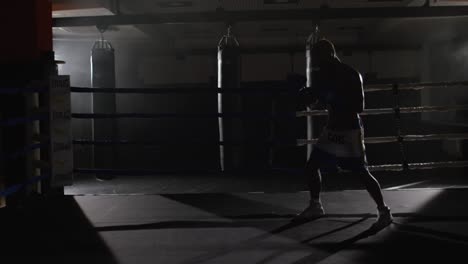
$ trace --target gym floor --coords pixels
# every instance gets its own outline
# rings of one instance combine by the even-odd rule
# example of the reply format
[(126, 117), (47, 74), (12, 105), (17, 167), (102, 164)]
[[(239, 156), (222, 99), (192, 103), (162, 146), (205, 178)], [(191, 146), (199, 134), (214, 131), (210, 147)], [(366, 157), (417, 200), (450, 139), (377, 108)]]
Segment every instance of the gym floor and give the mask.
[(401, 189), (384, 191), (384, 195), (395, 216), (395, 223), (375, 234), (367, 231), (375, 219), (375, 207), (364, 190), (325, 192), (322, 199), (327, 212), (327, 216), (306, 223), (290, 224), (291, 217), (306, 206), (308, 197), (306, 192), (284, 193), (226, 193), (212, 194), (206, 193), (146, 195), (69, 195), (61, 198), (47, 197), (32, 200), (28, 210), (20, 210), (1, 219), (9, 222), (9, 229), (1, 231), (2, 260), (6, 263), (56, 263), (251, 263), (397, 263), (402, 262), (425, 263), (432, 262), (453, 263), (459, 258), (464, 257), (468, 246), (468, 206), (464, 203), (468, 198), (468, 189)]
[(247, 175), (215, 175), (203, 176), (173, 175), (145, 177), (119, 177), (111, 181), (99, 182), (93, 178), (77, 177), (75, 186), (67, 188), (65, 197), (36, 197), (26, 204), (27, 210), (18, 209), (0, 217), (5, 223), (1, 243), (3, 261), (15, 263), (122, 263), (310, 263), (387, 263), (404, 262), (425, 263), (433, 261), (454, 262), (468, 250), (468, 207), (465, 202), (468, 198), (468, 191), (461, 175), (433, 170), (430, 174), (416, 173), (404, 175), (400, 173), (376, 174), (385, 189), (384, 195), (394, 214), (395, 223), (377, 233), (368, 231), (376, 216), (376, 208), (366, 192), (355, 187), (358, 182), (347, 174), (324, 177), (325, 192), (322, 196), (327, 216), (304, 223), (291, 223), (290, 219), (307, 205), (308, 195), (303, 184), (303, 178), (284, 174), (252, 178)]

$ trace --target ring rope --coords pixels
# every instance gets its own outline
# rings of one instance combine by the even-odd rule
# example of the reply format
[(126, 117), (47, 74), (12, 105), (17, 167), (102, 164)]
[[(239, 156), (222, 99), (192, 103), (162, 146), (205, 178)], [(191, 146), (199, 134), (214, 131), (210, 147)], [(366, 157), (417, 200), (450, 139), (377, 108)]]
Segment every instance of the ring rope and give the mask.
[[(257, 144), (261, 145), (298, 146), (303, 146), (309, 144), (315, 144), (318, 139), (316, 138), (311, 140), (303, 139), (297, 139), (295, 143), (290, 140), (263, 141), (255, 140), (246, 140), (242, 142), (238, 141), (202, 141), (174, 140), (176, 141), (161, 140), (157, 141), (153, 140), (141, 141), (143, 140), (126, 140), (122, 139), (118, 140), (101, 140), (79, 139), (73, 139), (73, 145), (99, 145), (103, 146), (108, 145), (144, 145), (152, 147), (157, 146), (168, 146), (181, 145), (186, 146), (187, 144), (200, 145), (230, 145)], [(468, 133), (465, 134), (459, 133), (453, 134), (439, 134), (417, 135), (401, 135), (401, 136), (405, 142), (429, 141), (442, 140), (463, 140), (468, 139)], [(398, 139), (394, 136), (386, 136), (382, 137), (365, 137), (365, 144), (393, 143), (398, 142)]]
[[(459, 81), (457, 82), (445, 82), (423, 83), (404, 83), (398, 84), (400, 90), (420, 90), (428, 88), (442, 88), (457, 87), (461, 87), (468, 86), (468, 81)], [(367, 92), (388, 91), (392, 91), (393, 89), (393, 85), (395, 84), (383, 84), (381, 85), (366, 85), (364, 91)]]
[(28, 117), (12, 118), (8, 118), (1, 120), (0, 121), (0, 127), (6, 127), (13, 126), (30, 123), (36, 121), (43, 121), (48, 119), (48, 116), (46, 115), (35, 115)]
[(239, 118), (262, 119), (295, 118), (295, 113), (286, 113), (275, 115), (269, 115), (266, 113), (256, 113), (252, 114), (238, 113), (201, 113), (197, 114), (177, 113), (118, 113), (114, 114), (104, 113), (72, 113), (72, 118), (79, 119), (106, 119), (129, 118), (158, 119), (159, 118), (217, 118), (221, 117), (226, 118)]
[(43, 148), (48, 147), (48, 144), (46, 143), (35, 143), (37, 144), (32, 144), (32, 145), (21, 148), (10, 154), (6, 154), (0, 155), (0, 158), (5, 159), (14, 159), (26, 155), (31, 151)]
[[(429, 106), (407, 107), (400, 107), (400, 113), (421, 113), (434, 112), (457, 111), (461, 111), (468, 110), (468, 105), (458, 105), (454, 106), (452, 105), (450, 106)], [(359, 115), (371, 115), (390, 114), (394, 114), (395, 111), (394, 108), (375, 108), (371, 109), (366, 109)], [(314, 110), (310, 111), (302, 111), (296, 112), (296, 117), (317, 116), (323, 116), (328, 114), (327, 110)]]
[[(78, 87), (71, 87), (71, 93), (113, 93), (120, 94), (118, 93), (129, 94), (163, 94), (186, 93), (212, 93), (216, 94), (223, 93), (257, 93), (261, 92), (272, 93), (295, 93), (290, 88), (276, 87), (273, 84), (273, 88), (253, 87), (246, 88), (226, 89), (199, 87), (184, 87), (162, 88), (100, 88)], [(468, 86), (468, 81), (461, 81), (457, 82), (446, 82), (424, 83), (404, 83), (398, 84), (400, 90), (419, 90), (427, 88), (438, 88), (459, 87)], [(380, 85), (366, 85), (364, 91), (366, 92), (393, 91), (393, 84), (384, 84)]]
[[(468, 139), (468, 134), (456, 133), (454, 134), (439, 134), (417, 135), (401, 135), (401, 136), (405, 142), (429, 141), (442, 140), (461, 140)], [(368, 144), (391, 143), (399, 142), (395, 136), (385, 136), (383, 137), (365, 137), (365, 143)], [(298, 139), (297, 141), (299, 146), (307, 144), (315, 144), (318, 139), (306, 140), (308, 139)]]
[(197, 94), (206, 93), (211, 94), (252, 93), (292, 93), (292, 90), (289, 88), (280, 88), (276, 87), (272, 88), (265, 88), (259, 87), (228, 89), (213, 88), (199, 87), (185, 87), (163, 88), (94, 88), (72, 87), (70, 92), (77, 93), (101, 93), (124, 94), (175, 94), (179, 93), (190, 94)]
[[(105, 175), (122, 175), (143, 176), (159, 174), (164, 173), (205, 173), (209, 172), (216, 173), (220, 172), (216, 170), (200, 169), (201, 170), (193, 169), (161, 169), (157, 170), (153, 169), (143, 170), (121, 169), (120, 170), (110, 169), (88, 168), (75, 168), (74, 173), (84, 174)], [(413, 170), (419, 170), (441, 168), (459, 168), (468, 166), (468, 161), (445, 161), (441, 162), (408, 163), (408, 169)], [(403, 171), (404, 169), (402, 164), (386, 164), (384, 165), (372, 165), (368, 166), (370, 171)], [(288, 169), (272, 169), (270, 170), (263, 170), (266, 171), (288, 171)]]
[(34, 93), (43, 93), (48, 91), (48, 89), (44, 87), (45, 88), (35, 87), (28, 87), (26, 88), (0, 88), (0, 94), (15, 94)]
[[(445, 161), (441, 162), (436, 162), (414, 163), (409, 163), (408, 165), (408, 169), (413, 170), (420, 169), (424, 169), (447, 168), (456, 168), (467, 167), (468, 165), (468, 161)], [(369, 170), (372, 171), (403, 171), (404, 169), (402, 164), (388, 164), (384, 165), (372, 165), (368, 166)]]
[(51, 176), (48, 174), (43, 174), (45, 175), (40, 175), (32, 178), (25, 182), (20, 184), (13, 185), (9, 187), (4, 190), (0, 191), (0, 197), (7, 197), (19, 191), (25, 187), (29, 185), (31, 185), (48, 178)]
[(205, 145), (204, 146), (210, 145), (219, 146), (231, 146), (254, 145), (277, 146), (297, 146), (297, 143), (292, 140), (269, 140), (265, 141), (255, 140), (233, 141), (200, 141), (178, 140), (173, 141), (165, 140), (160, 140), (158, 141), (154, 140), (150, 141), (132, 140), (98, 140), (80, 139), (76, 139), (71, 142), (75, 145), (98, 145), (102, 146), (111, 145), (141, 145), (149, 147), (170, 146)]
[(417, 141), (436, 140), (457, 140), (468, 139), (468, 134), (458, 133), (453, 133), (451, 134), (437, 134), (417, 135), (405, 135), (403, 136), (406, 142), (407, 141)]
[[(327, 110), (314, 110), (310, 111), (303, 111), (292, 113), (287, 112), (274, 115), (263, 113), (252, 113), (248, 114), (244, 113), (201, 113), (197, 114), (177, 113), (117, 113), (113, 114), (107, 113), (72, 113), (72, 118), (79, 119), (106, 119), (129, 118), (142, 118), (147, 119), (170, 118), (217, 118), (221, 117), (226, 118), (239, 118), (262, 119), (277, 119), (298, 117), (315, 116), (324, 116), (328, 114)], [(468, 105), (460, 105), (456, 106), (432, 106), (410, 107), (399, 107), (400, 113), (415, 113), (434, 112), (453, 111), (468, 110)], [(360, 115), (395, 114), (395, 108), (377, 108), (375, 109), (367, 109)]]

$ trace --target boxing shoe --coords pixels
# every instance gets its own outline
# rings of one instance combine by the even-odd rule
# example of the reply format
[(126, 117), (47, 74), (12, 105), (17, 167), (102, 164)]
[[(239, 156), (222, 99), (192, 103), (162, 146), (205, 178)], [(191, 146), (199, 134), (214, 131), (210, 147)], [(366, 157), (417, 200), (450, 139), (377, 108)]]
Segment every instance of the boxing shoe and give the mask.
[(378, 218), (376, 222), (371, 226), (371, 229), (378, 230), (380, 230), (390, 225), (393, 221), (393, 217), (391, 213), (390, 209), (387, 205), (383, 208), (378, 210)]
[(315, 219), (324, 215), (326, 213), (325, 212), (321, 203), (322, 202), (311, 202), (307, 208), (299, 214), (294, 217), (292, 221), (306, 221)]

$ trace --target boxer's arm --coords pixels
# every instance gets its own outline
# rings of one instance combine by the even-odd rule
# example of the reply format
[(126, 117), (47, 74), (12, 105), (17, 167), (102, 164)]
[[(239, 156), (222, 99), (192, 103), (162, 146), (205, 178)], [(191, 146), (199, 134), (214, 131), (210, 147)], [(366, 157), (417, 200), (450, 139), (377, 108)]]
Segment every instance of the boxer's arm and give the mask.
[(362, 77), (360, 73), (356, 72), (356, 74), (353, 78), (352, 84), (352, 94), (350, 102), (351, 103), (350, 107), (352, 111), (359, 113), (363, 112), (363, 111), (365, 107), (364, 95), (363, 86), (363, 82)]

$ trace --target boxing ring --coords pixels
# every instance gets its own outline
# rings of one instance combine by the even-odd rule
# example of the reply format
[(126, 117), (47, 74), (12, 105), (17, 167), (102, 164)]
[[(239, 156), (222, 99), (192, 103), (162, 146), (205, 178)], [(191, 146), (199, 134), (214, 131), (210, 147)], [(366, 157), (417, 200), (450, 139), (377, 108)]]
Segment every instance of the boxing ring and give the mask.
[[(51, 123), (52, 118), (64, 119), (70, 122), (75, 119), (131, 119), (135, 118), (147, 120), (162, 119), (176, 119), (182, 122), (186, 119), (217, 119), (221, 117), (235, 119), (252, 119), (283, 120), (308, 117), (327, 116), (326, 110), (319, 110), (292, 112), (258, 113), (197, 113), (189, 112), (185, 114), (177, 113), (70, 113), (63, 109), (55, 111), (55, 116), (50, 105), (40, 106), (36, 103), (30, 112), (28, 117), (19, 117), (4, 119), (0, 123), (3, 130), (9, 127), (29, 125), (29, 145), (17, 150), (2, 155), (4, 162), (16, 158), (28, 156), (28, 180), (3, 189), (2, 196), (10, 195), (27, 185), (35, 185), (52, 175), (48, 169), (61, 164), (60, 175), (62, 183), (56, 180), (58, 187), (72, 184), (73, 176), (62, 171), (72, 168), (71, 144), (75, 146), (115, 146), (124, 145), (164, 147), (169, 147), (174, 145), (197, 146), (213, 145), (218, 146), (242, 146), (246, 144), (256, 144), (269, 147), (284, 146), (302, 147), (316, 143), (317, 138), (299, 139), (295, 142), (266, 139), (264, 141), (246, 140), (242, 142), (213, 140), (207, 141), (191, 141), (186, 139), (162, 140), (158, 141), (150, 140), (128, 140), (123, 138), (103, 140), (97, 140), (78, 138), (71, 139), (71, 132), (68, 123), (61, 123), (61, 130), (65, 129), (66, 137), (46, 133), (54, 133), (50, 129), (39, 132), (38, 128)], [(378, 85), (367, 85), (364, 93), (370, 93), (382, 91), (393, 91), (393, 108), (380, 108), (366, 109), (361, 115), (366, 116), (392, 115), (395, 119), (393, 125), (397, 134), (385, 136), (365, 138), (365, 144), (398, 144), (400, 149), (400, 157), (401, 163), (393, 164), (370, 165), (369, 170), (374, 171), (401, 171), (442, 168), (459, 168), (468, 166), (468, 161), (464, 160), (419, 162), (413, 162), (407, 158), (405, 151), (405, 144), (412, 142), (447, 140), (455, 140), (459, 141), (468, 139), (468, 133), (430, 134), (402, 134), (401, 119), (404, 114), (444, 112), (453, 111), (468, 111), (468, 105), (448, 105), (401, 107), (398, 99), (407, 90), (418, 91), (425, 89), (441, 89), (449, 87), (468, 87), (468, 82), (444, 82), (440, 83), (409, 83)], [(161, 95), (170, 94), (241, 94), (245, 96), (251, 94), (290, 95), (295, 96), (295, 92), (288, 87), (269, 89), (263, 87), (244, 89), (191, 88), (95, 88), (72, 87), (62, 95), (69, 98), (69, 93), (81, 94), (85, 93)], [(173, 170), (117, 170), (110, 168), (87, 168), (73, 167), (73, 171), (75, 175), (100, 174), (123, 175), (154, 175), (175, 172), (189, 174), (194, 170), (180, 168)], [(23, 94), (33, 97), (49, 93), (46, 88), (31, 88), (24, 89), (14, 89), (2, 90), (2, 94)], [(63, 160), (52, 162), (47, 153), (66, 150), (68, 162)], [(204, 171), (194, 171), (200, 174)], [(55, 140), (60, 142), (50, 143)], [(42, 160), (40, 153), (42, 149)]]
[[(426, 113), (457, 111), (468, 111), (468, 105), (448, 105), (401, 107), (399, 103), (399, 96), (406, 91), (421, 91), (425, 89), (440, 89), (448, 87), (468, 87), (468, 82), (443, 82), (441, 83), (411, 83), (376, 85), (369, 85), (365, 87), (365, 93), (369, 93), (385, 91), (392, 91), (394, 108), (380, 108), (366, 109), (361, 115), (366, 116), (391, 115), (395, 118), (393, 126), (397, 134), (379, 137), (365, 137), (365, 144), (395, 143), (400, 146), (401, 164), (370, 165), (369, 170), (374, 171), (396, 171), (452, 167), (464, 167), (468, 166), (468, 161), (450, 161), (412, 162), (407, 159), (403, 146), (408, 142), (447, 140), (468, 140), (468, 133), (432, 134), (410, 135), (402, 134), (401, 119), (403, 114)], [(243, 119), (264, 119), (281, 121), (286, 119), (323, 116), (327, 115), (326, 110), (311, 110), (313, 111), (262, 113), (195, 113), (191, 112), (183, 113), (117, 113), (113, 114), (105, 113), (72, 113), (72, 119), (116, 119), (133, 118), (150, 120), (166, 118), (171, 118), (180, 120), (189, 119), (215, 119), (220, 118)], [(71, 87), (71, 93), (78, 93), (138, 94), (151, 94), (155, 95), (162, 94), (220, 94), (224, 93), (248, 95), (253, 94), (295, 94), (290, 88), (277, 88), (269, 90), (264, 88), (236, 89), (227, 90), (210, 88), (121, 88), (91, 88)], [(157, 146), (161, 147), (174, 145), (187, 144), (198, 145), (239, 146), (243, 144), (254, 144), (272, 146), (294, 146), (299, 147), (314, 144), (317, 138), (299, 139), (294, 142), (267, 140), (262, 141), (246, 140), (244, 142), (220, 141), (213, 140), (204, 142), (199, 141), (195, 142), (185, 139), (176, 139), (172, 141), (130, 140), (123, 139), (111, 140), (96, 140), (75, 138), (72, 143), (76, 146), (83, 145), (93, 146), (97, 145), (102, 146), (124, 145)], [(75, 172), (85, 174), (106, 173), (119, 175), (123, 172), (106, 168), (75, 168)], [(131, 174), (131, 170), (126, 170), (125, 173)], [(153, 172), (158, 174), (158, 169)], [(148, 169), (147, 174), (152, 172)]]
[(12, 196), (19, 200), (25, 199), (32, 194), (40, 194), (63, 193), (63, 186), (72, 184), (73, 178), (73, 153), (71, 141), (71, 114), (70, 81), (68, 76), (53, 75), (46, 81), (34, 81), (23, 87), (1, 87), (0, 92), (4, 103), (8, 104), (10, 100), (23, 106), (23, 111), (10, 113), (2, 118), (0, 122), (1, 149), (0, 156), (0, 207), (5, 206), (5, 198)]

